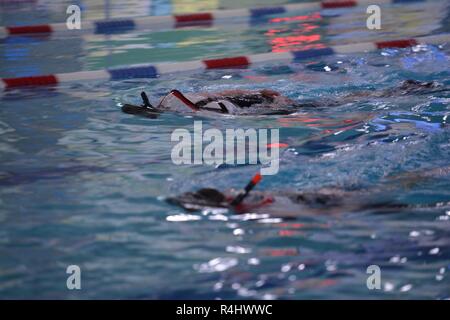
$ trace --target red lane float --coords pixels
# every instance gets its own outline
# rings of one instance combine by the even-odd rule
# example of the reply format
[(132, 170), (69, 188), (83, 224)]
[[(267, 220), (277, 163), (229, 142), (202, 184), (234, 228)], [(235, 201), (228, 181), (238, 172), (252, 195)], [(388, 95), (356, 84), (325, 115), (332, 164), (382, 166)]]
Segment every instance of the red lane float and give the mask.
[(245, 56), (240, 56), (238, 57), (225, 58), (219, 59), (203, 60), (203, 62), (206, 66), (207, 69), (223, 68), (242, 67), (250, 65), (250, 63), (249, 59)]
[(34, 25), (30, 26), (19, 26), (7, 27), (8, 33), (11, 35), (27, 34), (44, 33), (50, 33), (53, 31), (50, 25)]
[(208, 26), (212, 25), (214, 18), (212, 14), (213, 13), (197, 13), (195, 14), (190, 14), (176, 15), (174, 16), (175, 20), (175, 28), (181, 27), (192, 26)]
[(414, 39), (407, 39), (403, 40), (395, 40), (387, 41), (375, 42), (376, 45), (378, 49), (389, 48), (405, 48), (417, 45), (418, 44), (416, 40)]
[(177, 23), (184, 23), (196, 21), (204, 21), (213, 20), (213, 16), (212, 13), (195, 13), (193, 14), (188, 14), (176, 15), (174, 16)]
[(350, 1), (325, 1), (321, 3), (322, 8), (324, 9), (341, 8), (357, 6), (357, 3), (358, 2), (349, 0)]
[(53, 75), (45, 75), (43, 76), (33, 76), (29, 77), (11, 78), (2, 79), (5, 84), (6, 84), (6, 88), (10, 88), (28, 86), (35, 86), (54, 85), (58, 84), (58, 79)]

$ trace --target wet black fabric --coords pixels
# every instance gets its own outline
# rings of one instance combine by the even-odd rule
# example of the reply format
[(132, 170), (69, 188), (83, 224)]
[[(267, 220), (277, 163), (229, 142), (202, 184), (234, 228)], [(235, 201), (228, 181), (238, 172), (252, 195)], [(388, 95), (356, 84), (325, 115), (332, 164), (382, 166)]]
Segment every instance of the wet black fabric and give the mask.
[(248, 108), (254, 105), (259, 104), (268, 104), (273, 103), (274, 99), (273, 97), (260, 95), (261, 94), (247, 94), (243, 95), (229, 97), (213, 97), (204, 99), (197, 102), (196, 105), (198, 107), (202, 107), (206, 105), (211, 102), (214, 102), (220, 100), (224, 100), (228, 101), (241, 108)]

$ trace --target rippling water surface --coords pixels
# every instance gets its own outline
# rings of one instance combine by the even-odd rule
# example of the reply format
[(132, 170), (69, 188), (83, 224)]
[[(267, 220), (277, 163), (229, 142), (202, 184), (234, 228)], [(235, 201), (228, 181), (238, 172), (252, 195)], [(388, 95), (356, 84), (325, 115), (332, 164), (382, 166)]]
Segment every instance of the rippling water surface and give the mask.
[[(434, 299), (449, 298), (450, 246), (450, 170), (449, 91), (365, 99), (318, 110), (307, 110), (291, 116), (194, 118), (168, 113), (153, 121), (121, 113), (119, 104), (125, 101), (138, 102), (143, 88), (155, 100), (174, 87), (184, 92), (213, 91), (238, 88), (253, 89), (272, 88), (295, 100), (327, 98), (338, 102), (346, 95), (361, 90), (377, 91), (392, 88), (407, 79), (439, 82), (444, 90), (450, 88), (448, 44), (318, 58), (295, 64), (266, 64), (247, 68), (165, 76), (157, 79), (136, 79), (112, 82), (72, 84), (54, 88), (3, 91), (0, 100), (0, 298), (193, 298), (248, 298), (252, 299), (357, 298)], [(111, 36), (85, 35), (81, 37), (29, 38), (7, 38), (0, 43), (0, 77), (12, 77), (98, 69), (141, 62), (176, 61), (316, 47), (325, 45), (448, 32), (448, 1), (384, 7), (386, 27), (379, 31), (365, 30), (365, 11), (359, 8), (320, 13), (301, 12), (246, 27), (237, 23), (219, 28), (187, 29), (153, 32), (143, 30)], [(280, 173), (265, 177), (258, 190), (316, 190), (327, 187), (346, 189), (351, 195), (366, 189), (382, 202), (405, 204), (401, 208), (386, 210), (381, 206), (351, 211), (325, 207), (319, 215), (300, 211), (296, 220), (285, 220), (265, 215), (243, 214), (212, 210), (188, 213), (164, 202), (164, 197), (209, 186), (222, 190), (243, 187), (259, 167), (247, 166), (216, 168), (204, 165), (175, 166), (170, 159), (172, 131), (177, 128), (193, 129), (193, 120), (203, 120), (203, 128), (280, 128), (280, 141), (290, 146), (281, 150)], [(29, 13), (21, 24), (60, 21), (59, 6), (40, 7), (36, 12), (27, 7), (2, 7), (2, 25), (19, 24), (16, 15)], [(82, 271), (82, 291), (66, 290), (66, 266), (78, 264)], [(382, 290), (367, 290), (367, 266), (379, 265), (382, 273)], [(192, 11), (164, 0), (150, 14)], [(116, 5), (117, 15), (128, 16), (140, 13)], [(86, 7), (92, 18), (103, 18), (101, 9)], [(211, 2), (212, 9), (221, 6), (219, 2)]]

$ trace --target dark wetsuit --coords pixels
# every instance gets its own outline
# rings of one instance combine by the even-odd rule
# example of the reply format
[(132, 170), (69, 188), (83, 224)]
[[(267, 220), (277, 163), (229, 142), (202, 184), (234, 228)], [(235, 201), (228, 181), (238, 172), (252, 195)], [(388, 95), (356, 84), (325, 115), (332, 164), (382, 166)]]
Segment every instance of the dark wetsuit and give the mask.
[[(270, 104), (274, 102), (274, 98), (271, 96), (266, 96), (259, 94), (245, 94), (245, 95), (225, 97), (222, 99), (229, 101), (234, 104), (242, 108), (247, 108), (257, 104)], [(198, 107), (202, 107), (208, 104), (208, 103), (217, 101), (217, 98), (213, 97), (209, 97), (201, 100), (195, 103)]]

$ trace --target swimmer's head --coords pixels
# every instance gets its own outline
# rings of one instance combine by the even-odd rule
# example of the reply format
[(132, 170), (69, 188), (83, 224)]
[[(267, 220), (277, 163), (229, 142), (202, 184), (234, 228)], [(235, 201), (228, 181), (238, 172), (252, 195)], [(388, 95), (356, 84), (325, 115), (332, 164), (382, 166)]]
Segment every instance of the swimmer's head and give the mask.
[[(192, 211), (200, 210), (206, 207), (223, 208), (230, 208), (239, 209), (244, 199), (248, 197), (249, 194), (252, 190), (262, 179), (261, 175), (257, 172), (251, 179), (245, 187), (243, 191), (237, 194), (229, 193), (226, 195), (215, 189), (209, 188), (203, 188), (195, 192), (187, 192), (180, 195), (180, 196), (168, 198), (167, 202), (177, 205), (187, 210)], [(261, 199), (257, 199), (257, 204), (261, 204)]]
[(210, 188), (203, 188), (195, 192), (187, 192), (175, 197), (168, 198), (167, 202), (177, 205), (189, 211), (193, 211), (200, 210), (206, 207), (223, 208), (228, 207), (229, 203), (226, 196), (218, 190)]

